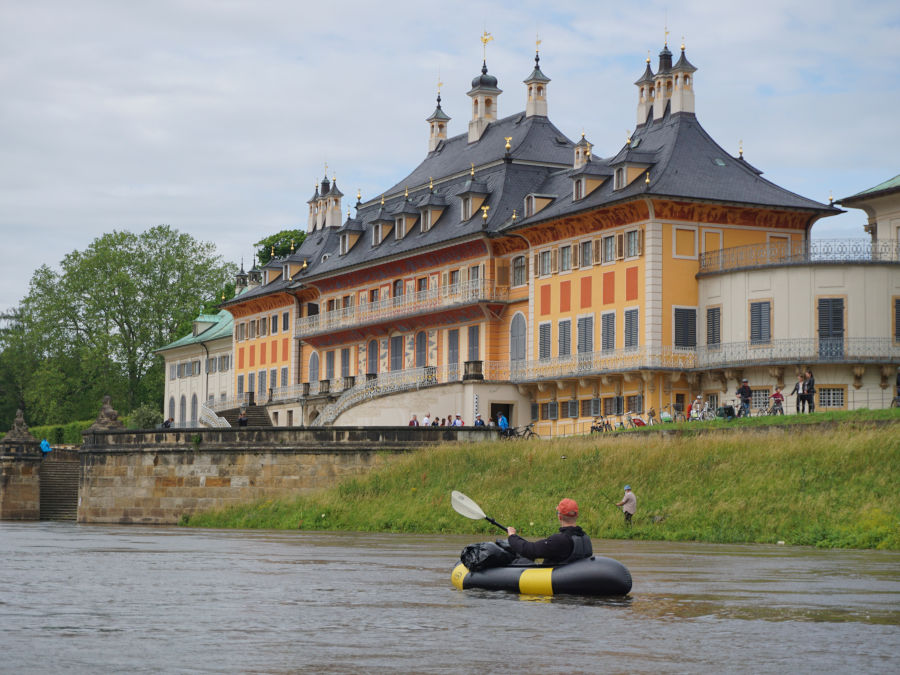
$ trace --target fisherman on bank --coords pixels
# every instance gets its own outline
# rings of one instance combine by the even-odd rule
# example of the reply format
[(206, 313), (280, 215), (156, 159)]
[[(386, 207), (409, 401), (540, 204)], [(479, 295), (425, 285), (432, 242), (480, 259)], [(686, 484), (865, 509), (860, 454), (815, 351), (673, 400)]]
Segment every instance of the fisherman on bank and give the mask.
[(624, 495), (622, 500), (615, 505), (620, 507), (621, 505), (624, 515), (625, 524), (631, 526), (632, 518), (636, 511), (636, 496), (632, 493), (630, 485), (624, 485)]
[(509, 547), (519, 555), (532, 560), (543, 558), (544, 565), (555, 565), (568, 563), (593, 556), (590, 537), (576, 523), (578, 512), (578, 504), (570, 498), (564, 498), (558, 505), (556, 511), (560, 525), (559, 532), (539, 541), (531, 542), (521, 538), (513, 527), (507, 527)]

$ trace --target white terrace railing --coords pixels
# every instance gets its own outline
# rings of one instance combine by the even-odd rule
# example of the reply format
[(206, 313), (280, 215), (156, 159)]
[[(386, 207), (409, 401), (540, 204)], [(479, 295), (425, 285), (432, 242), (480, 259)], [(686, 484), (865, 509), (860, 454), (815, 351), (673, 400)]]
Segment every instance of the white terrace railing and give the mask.
[(764, 244), (756, 244), (710, 251), (699, 255), (699, 274), (773, 265), (794, 265), (840, 263), (900, 263), (900, 240), (845, 239), (816, 239), (798, 243), (772, 241)]
[(736, 342), (701, 346), (696, 349), (695, 369), (708, 369), (749, 365), (810, 364), (843, 362), (858, 363), (900, 363), (900, 343), (894, 342), (892, 338), (805, 338), (775, 339), (765, 343)]
[(219, 412), (224, 410), (228, 410), (241, 407), (248, 405), (250, 398), (249, 393), (242, 393), (229, 398), (209, 402), (208, 408), (213, 412)]
[(223, 427), (231, 427), (230, 423), (225, 419), (219, 416), (209, 407), (205, 404), (201, 404), (200, 409), (199, 420), (200, 424), (206, 427), (216, 428)]
[(295, 325), (295, 337), (300, 337), (368, 324), (445, 308), (479, 302), (491, 302), (506, 301), (508, 297), (508, 285), (497, 285), (494, 281), (479, 279), (371, 302), (359, 304), (298, 319)]

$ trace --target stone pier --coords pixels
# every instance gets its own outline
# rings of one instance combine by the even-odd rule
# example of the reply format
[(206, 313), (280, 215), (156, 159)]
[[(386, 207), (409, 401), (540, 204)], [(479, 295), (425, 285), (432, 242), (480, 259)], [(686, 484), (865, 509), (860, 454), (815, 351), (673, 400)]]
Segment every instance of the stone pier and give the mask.
[(29, 433), (21, 410), (18, 410), (12, 430), (0, 441), (0, 520), (40, 520), (40, 468), (42, 457), (39, 442)]

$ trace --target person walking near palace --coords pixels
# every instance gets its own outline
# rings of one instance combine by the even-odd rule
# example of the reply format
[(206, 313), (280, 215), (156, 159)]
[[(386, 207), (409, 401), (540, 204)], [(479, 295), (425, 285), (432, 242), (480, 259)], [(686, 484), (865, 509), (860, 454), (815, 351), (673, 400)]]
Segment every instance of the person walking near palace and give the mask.
[(625, 485), (623, 499), (615, 505), (622, 507), (624, 515), (624, 520), (626, 525), (630, 526), (632, 522), (632, 518), (636, 511), (636, 497), (631, 490), (631, 485)]
[(797, 381), (789, 395), (796, 395), (795, 403), (796, 409), (796, 413), (800, 413), (805, 411), (806, 398), (804, 393), (805, 385), (805, 379), (803, 374), (800, 372), (797, 376)]

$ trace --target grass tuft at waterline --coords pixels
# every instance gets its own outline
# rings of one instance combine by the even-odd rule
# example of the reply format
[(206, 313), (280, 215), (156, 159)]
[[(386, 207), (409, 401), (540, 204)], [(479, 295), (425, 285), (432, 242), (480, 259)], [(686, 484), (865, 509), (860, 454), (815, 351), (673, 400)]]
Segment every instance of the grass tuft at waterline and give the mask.
[[(673, 437), (665, 436), (577, 437), (540, 442), (453, 444), (394, 458), (386, 467), (321, 492), (291, 500), (269, 500), (183, 518), (181, 524), (200, 527), (257, 528), (435, 533), (470, 533), (484, 540), (503, 535), (485, 521), (471, 521), (452, 511), (449, 492), (456, 488), (474, 499), (490, 517), (516, 527), (524, 537), (537, 538), (556, 531), (555, 504), (564, 495), (578, 500), (581, 510), (579, 522), (593, 537), (729, 543), (777, 543), (826, 547), (900, 549), (900, 435), (896, 424), (872, 425), (847, 423), (833, 428)], [(638, 512), (630, 529), (624, 525), (621, 511), (613, 505), (629, 482), (638, 498)]]

